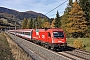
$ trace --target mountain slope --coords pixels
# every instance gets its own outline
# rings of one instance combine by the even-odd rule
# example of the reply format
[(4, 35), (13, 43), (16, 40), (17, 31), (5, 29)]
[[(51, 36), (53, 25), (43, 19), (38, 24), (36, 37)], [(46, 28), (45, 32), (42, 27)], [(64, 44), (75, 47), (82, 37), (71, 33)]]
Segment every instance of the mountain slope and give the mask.
[[(13, 18), (16, 18), (22, 20), (25, 18), (31, 18), (29, 17), (34, 18), (38, 17), (39, 14), (41, 17), (48, 17), (44, 15), (43, 14), (32, 11), (20, 12), (15, 10), (2, 7), (0, 7), (0, 13), (4, 13), (5, 15), (5, 13), (9, 14), (13, 14), (11, 15), (15, 17)], [(12, 17), (11, 16), (11, 18), (12, 18)]]
[(6, 8), (4, 7), (0, 7), (0, 26), (7, 26), (5, 25), (10, 26), (14, 26), (16, 21), (16, 24), (20, 26), (23, 19), (26, 18), (35, 18), (39, 16), (44, 17), (45, 17), (49, 18), (41, 13), (39, 13), (32, 11), (21, 12), (11, 9)]

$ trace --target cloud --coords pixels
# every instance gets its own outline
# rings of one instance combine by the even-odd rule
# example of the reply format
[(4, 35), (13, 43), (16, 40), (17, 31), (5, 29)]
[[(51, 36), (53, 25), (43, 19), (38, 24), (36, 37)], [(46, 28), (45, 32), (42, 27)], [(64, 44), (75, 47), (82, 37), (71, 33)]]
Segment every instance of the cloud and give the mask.
[[(36, 12), (45, 14), (59, 5), (65, 1), (67, 0), (51, 0), (53, 1), (49, 0), (2, 0), (0, 1), (4, 1), (0, 3), (0, 6), (8, 8), (17, 10), (22, 12), (23, 11), (31, 10)], [(51, 12), (46, 16), (50, 17), (54, 17), (52, 16), (55, 15), (57, 10), (60, 12), (64, 11), (65, 7), (66, 7), (67, 3), (63, 4), (63, 5), (59, 7), (55, 10)]]

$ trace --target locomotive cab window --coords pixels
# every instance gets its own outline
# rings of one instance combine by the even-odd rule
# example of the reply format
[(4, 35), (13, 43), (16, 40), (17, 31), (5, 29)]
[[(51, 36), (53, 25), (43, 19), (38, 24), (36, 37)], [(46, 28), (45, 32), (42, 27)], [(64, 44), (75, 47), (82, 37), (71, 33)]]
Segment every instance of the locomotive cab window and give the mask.
[(57, 31), (55, 32), (53, 32), (53, 36), (56, 38), (63, 38), (64, 36), (63, 32)]

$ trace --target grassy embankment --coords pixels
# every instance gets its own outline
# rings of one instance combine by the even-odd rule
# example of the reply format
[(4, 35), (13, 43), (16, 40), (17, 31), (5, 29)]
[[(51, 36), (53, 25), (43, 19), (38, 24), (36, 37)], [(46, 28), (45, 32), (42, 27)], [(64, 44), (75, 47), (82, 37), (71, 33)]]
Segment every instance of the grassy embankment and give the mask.
[(10, 50), (11, 50), (8, 43), (6, 37), (2, 34), (4, 33), (0, 33), (0, 60), (14, 60), (14, 59)]
[(77, 40), (83, 41), (82, 42), (84, 46), (85, 44), (85, 49), (88, 51), (90, 51), (90, 38), (67, 38), (67, 43), (69, 44), (67, 45), (74, 46), (74, 41)]
[[(1, 33), (0, 34), (0, 44), (3, 44), (2, 47), (3, 45), (3, 48), (0, 48), (0, 60), (31, 60), (33, 59), (29, 56), (28, 57), (28, 53), (27, 55), (26, 52), (21, 49), (8, 35)], [(2, 52), (1, 50), (6, 50)], [(5, 41), (5, 42), (4, 43), (4, 41)], [(0, 47), (1, 47), (1, 46), (0, 45)], [(4, 46), (5, 46), (6, 47), (4, 47)], [(2, 56), (2, 59), (1, 58)]]

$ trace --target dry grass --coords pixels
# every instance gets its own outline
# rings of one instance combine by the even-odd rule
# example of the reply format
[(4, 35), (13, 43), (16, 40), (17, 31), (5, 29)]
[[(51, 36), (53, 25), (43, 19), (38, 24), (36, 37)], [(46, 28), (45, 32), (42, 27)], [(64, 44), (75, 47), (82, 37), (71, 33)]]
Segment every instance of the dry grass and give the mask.
[(0, 33), (0, 60), (14, 60), (14, 59), (10, 50), (11, 50), (8, 43), (6, 37), (2, 34), (4, 33)]
[(13, 56), (15, 59), (16, 60), (32, 60), (32, 58), (24, 51), (11, 39), (7, 34), (3, 34), (6, 36), (8, 42), (11, 49), (11, 51), (13, 55)]

